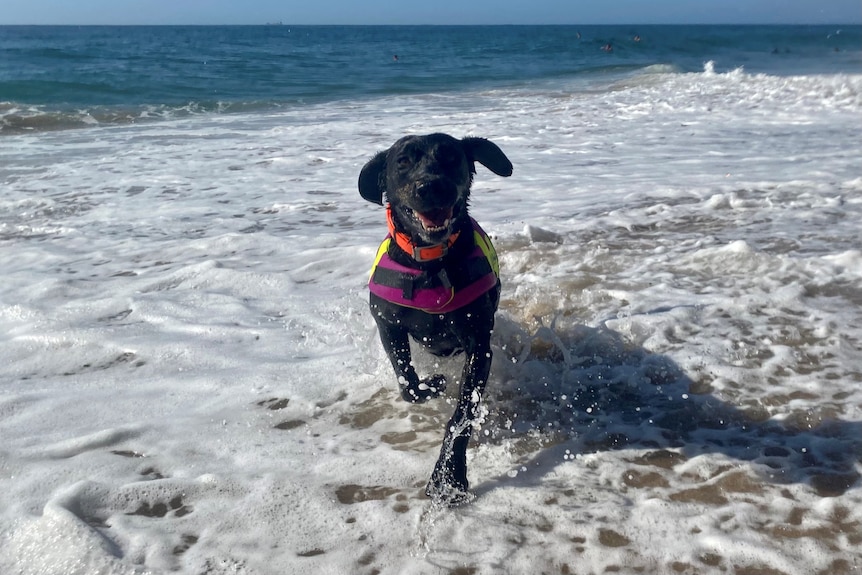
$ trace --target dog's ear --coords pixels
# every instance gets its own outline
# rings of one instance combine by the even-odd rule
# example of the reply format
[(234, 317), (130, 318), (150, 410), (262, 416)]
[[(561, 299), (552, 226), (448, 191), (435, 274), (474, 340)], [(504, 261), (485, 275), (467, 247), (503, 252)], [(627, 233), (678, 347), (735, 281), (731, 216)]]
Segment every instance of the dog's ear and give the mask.
[(358, 182), (359, 192), (364, 199), (372, 203), (383, 204), (383, 179), (385, 174), (386, 164), (386, 152), (380, 152), (364, 165), (360, 173)]
[(498, 146), (489, 140), (483, 138), (469, 137), (461, 139), (461, 143), (468, 157), (472, 161), (479, 162), (494, 173), (501, 176), (507, 177), (511, 175), (513, 171), (513, 167), (511, 162)]

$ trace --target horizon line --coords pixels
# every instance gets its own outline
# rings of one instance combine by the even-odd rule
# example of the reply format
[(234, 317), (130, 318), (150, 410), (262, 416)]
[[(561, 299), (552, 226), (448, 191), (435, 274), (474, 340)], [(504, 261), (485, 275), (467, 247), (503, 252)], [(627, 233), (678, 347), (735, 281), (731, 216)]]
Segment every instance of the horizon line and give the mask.
[(554, 27), (575, 26), (862, 26), (862, 20), (855, 22), (705, 22), (661, 22), (639, 23), (634, 22), (622, 23), (473, 23), (387, 23), (383, 24), (375, 23), (286, 23), (282, 21), (257, 23), (97, 23), (0, 23), (1, 27), (36, 27), (40, 26), (61, 27), (133, 27), (137, 26), (156, 27), (289, 27), (322, 27), (326, 26), (349, 27), (395, 27), (404, 26), (445, 27), (463, 27), (478, 26), (497, 27), (540, 26)]

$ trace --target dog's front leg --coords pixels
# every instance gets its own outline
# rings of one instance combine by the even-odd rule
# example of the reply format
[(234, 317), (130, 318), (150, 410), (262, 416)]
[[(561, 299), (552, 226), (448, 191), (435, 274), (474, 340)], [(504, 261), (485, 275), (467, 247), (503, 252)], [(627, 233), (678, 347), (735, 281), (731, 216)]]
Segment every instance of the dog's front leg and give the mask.
[(475, 341), (467, 351), (458, 404), (447, 426), (439, 457), (425, 492), (432, 500), (452, 506), (463, 503), (469, 499), (466, 460), (467, 447), (472, 434), (472, 424), (479, 414), (480, 401), (489, 375), (491, 364), (491, 351), (489, 342), (481, 342)]
[(426, 381), (420, 380), (413, 366), (409, 341), (409, 331), (401, 325), (388, 322), (382, 315), (375, 315), (381, 342), (397, 376), (401, 395), (404, 400), (411, 403), (422, 403), (441, 394), (445, 388), (445, 378), (435, 376)]

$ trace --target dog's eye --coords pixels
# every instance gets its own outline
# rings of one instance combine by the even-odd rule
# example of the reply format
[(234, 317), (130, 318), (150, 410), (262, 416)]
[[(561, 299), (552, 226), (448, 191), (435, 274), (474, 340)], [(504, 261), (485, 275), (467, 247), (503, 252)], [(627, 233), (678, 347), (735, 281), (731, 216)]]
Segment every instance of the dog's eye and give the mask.
[(397, 157), (396, 161), (398, 168), (403, 169), (409, 168), (412, 163), (412, 160), (409, 155), (405, 154)]

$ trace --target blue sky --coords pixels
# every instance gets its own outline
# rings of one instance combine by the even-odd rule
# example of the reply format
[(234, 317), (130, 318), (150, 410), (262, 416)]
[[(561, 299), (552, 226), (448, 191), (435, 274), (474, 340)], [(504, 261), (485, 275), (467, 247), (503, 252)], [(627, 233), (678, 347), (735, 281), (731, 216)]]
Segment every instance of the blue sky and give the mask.
[(292, 24), (577, 24), (728, 23), (750, 24), (757, 23), (841, 24), (862, 23), (862, 0), (424, 0), (59, 0), (2, 0), (0, 24), (258, 24), (276, 21)]

